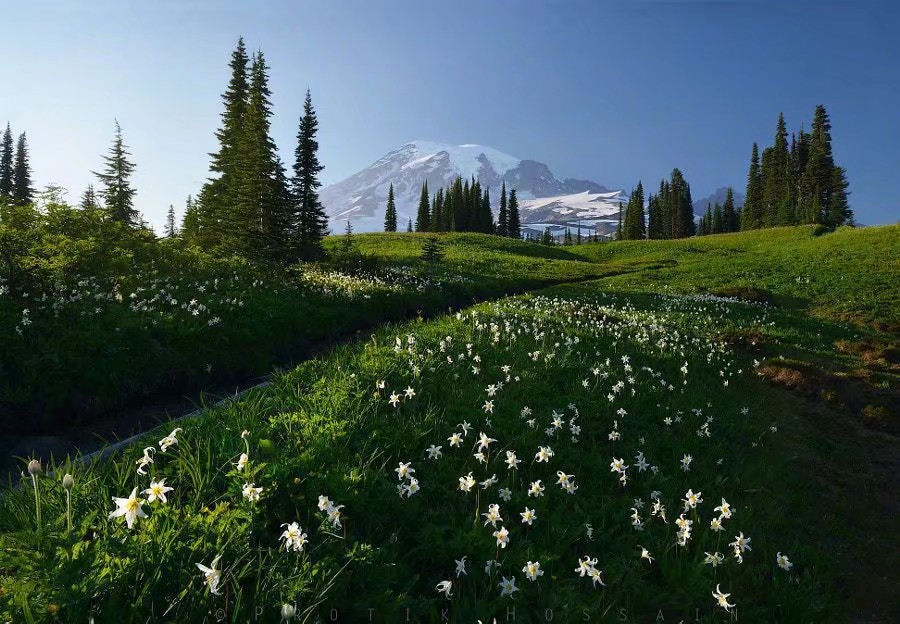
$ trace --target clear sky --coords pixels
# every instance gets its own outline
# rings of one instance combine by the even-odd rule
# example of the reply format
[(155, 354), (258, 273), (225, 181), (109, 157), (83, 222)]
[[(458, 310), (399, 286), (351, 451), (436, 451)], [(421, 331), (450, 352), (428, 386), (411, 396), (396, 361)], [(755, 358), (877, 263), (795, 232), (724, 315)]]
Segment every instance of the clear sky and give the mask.
[(489, 145), (516, 156), (545, 162), (558, 177), (584, 177), (613, 188), (630, 188), (640, 179), (653, 187), (676, 166), (683, 170), (697, 198), (727, 184), (743, 191), (752, 143), (771, 144), (778, 112), (783, 110), (790, 130), (810, 123), (815, 104), (824, 103), (832, 119), (835, 159), (848, 170), (852, 206), (860, 223), (892, 223), (900, 219), (900, 4), (897, 0), (795, 1), (661, 0), (657, 1), (541, 0), (324, 0), (318, 1), (156, 0), (149, 2), (82, 0), (6, 2), (0, 13), (0, 121), (28, 134), (35, 182), (40, 188), (52, 181), (67, 188), (76, 202), (111, 141), (114, 117), (119, 120), (136, 164), (137, 207), (158, 227), (170, 202), (180, 211), (188, 194), (197, 192), (205, 178), (228, 75), (227, 60), (240, 34), (251, 50), (262, 48), (270, 64), (274, 106), (273, 135), (286, 161), (290, 161), (304, 92), (309, 86), (319, 117), (324, 183), (335, 182), (368, 165), (388, 151), (413, 138)]

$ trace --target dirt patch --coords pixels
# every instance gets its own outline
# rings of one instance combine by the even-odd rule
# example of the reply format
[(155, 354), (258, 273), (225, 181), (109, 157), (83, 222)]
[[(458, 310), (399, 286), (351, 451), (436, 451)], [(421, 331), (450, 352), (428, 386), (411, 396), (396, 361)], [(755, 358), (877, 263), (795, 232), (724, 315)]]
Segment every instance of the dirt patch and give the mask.
[(864, 367), (853, 371), (827, 372), (809, 363), (788, 359), (772, 359), (764, 362), (756, 372), (770, 384), (787, 389), (805, 398), (822, 402), (840, 411), (847, 413), (867, 427), (895, 435), (900, 434), (900, 413), (900, 393), (894, 384)]

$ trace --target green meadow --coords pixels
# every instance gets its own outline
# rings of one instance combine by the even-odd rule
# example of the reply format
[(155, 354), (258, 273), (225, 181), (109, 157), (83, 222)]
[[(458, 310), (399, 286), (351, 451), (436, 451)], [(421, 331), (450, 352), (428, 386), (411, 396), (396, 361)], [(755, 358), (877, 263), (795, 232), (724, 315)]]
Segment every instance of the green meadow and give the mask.
[[(96, 277), (55, 317), (52, 303), (33, 309), (26, 332), (45, 359), (34, 365), (33, 393), (18, 398), (42, 414), (33, 399), (45, 384), (65, 397), (67, 387), (92, 382), (88, 370), (51, 381), (38, 373), (50, 360), (47, 333), (99, 331), (111, 317), (127, 332), (127, 340), (165, 350), (157, 355), (182, 362), (160, 375), (146, 371), (146, 395), (193, 374), (262, 373), (288, 344), (334, 344), (320, 355), (273, 372), (270, 384), (195, 417), (164, 425), (106, 458), (81, 461), (76, 453), (28, 470), (0, 498), (0, 620), (15, 622), (280, 621), (288, 614), (305, 622), (887, 622), (896, 616), (898, 292), (900, 292), (900, 226), (823, 231), (799, 226), (669, 241), (625, 241), (558, 248), (479, 234), (439, 234), (439, 259), (422, 260), (427, 235), (378, 233), (324, 240), (331, 259), (316, 266), (261, 273), (210, 262), (156, 275), (146, 266), (138, 273)], [(154, 349), (125, 350), (114, 371)], [(209, 309), (188, 333), (194, 298)], [(22, 301), (0, 302), (10, 319), (21, 319)], [(61, 367), (77, 367), (72, 353), (57, 355)], [(109, 405), (123, 405), (118, 389), (108, 389)]]

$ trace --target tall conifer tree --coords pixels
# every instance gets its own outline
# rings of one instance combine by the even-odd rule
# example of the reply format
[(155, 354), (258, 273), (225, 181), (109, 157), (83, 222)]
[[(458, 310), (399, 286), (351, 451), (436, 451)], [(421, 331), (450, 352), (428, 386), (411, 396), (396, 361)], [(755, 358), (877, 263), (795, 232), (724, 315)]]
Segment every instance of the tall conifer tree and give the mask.
[(429, 195), (427, 180), (423, 184), (417, 213), (416, 226), (416, 231), (427, 231), (431, 229), (431, 219)]
[(298, 143), (295, 151), (294, 174), (292, 181), (293, 194), (297, 205), (297, 231), (300, 256), (304, 258), (316, 258), (322, 255), (322, 239), (327, 233), (327, 219), (324, 208), (319, 200), (318, 189), (321, 185), (319, 175), (324, 168), (318, 160), (318, 142), (316, 137), (318, 129), (317, 115), (312, 105), (310, 91), (307, 90), (304, 106), (304, 113), (300, 123), (297, 137)]
[(748, 174), (746, 193), (744, 207), (742, 211), (741, 228), (743, 230), (755, 229), (761, 227), (762, 205), (763, 198), (762, 179), (760, 167), (758, 146), (755, 142), (753, 146), (750, 166)]
[(102, 172), (93, 172), (98, 178), (103, 186), (100, 193), (103, 198), (106, 211), (111, 219), (133, 227), (141, 226), (141, 219), (133, 204), (136, 191), (131, 187), (130, 178), (136, 166), (127, 159), (130, 155), (124, 142), (120, 125), (116, 119), (114, 139), (108, 155), (103, 157), (106, 165)]
[(397, 215), (394, 196), (393, 184), (391, 183), (389, 187), (386, 210), (385, 214), (384, 229), (385, 232), (397, 232)]
[(497, 234), (505, 237), (509, 235), (507, 194), (505, 182), (502, 183), (497, 226)]
[(34, 190), (32, 184), (26, 136), (24, 132), (19, 135), (16, 151), (13, 178), (13, 200), (15, 204), (22, 206), (32, 203), (34, 199)]
[(5, 199), (12, 202), (14, 182), (13, 164), (14, 158), (14, 150), (12, 132), (8, 122), (0, 144), (0, 200)]
[(507, 230), (507, 234), (510, 238), (519, 239), (521, 238), (521, 221), (516, 188), (510, 191), (507, 209), (508, 213)]

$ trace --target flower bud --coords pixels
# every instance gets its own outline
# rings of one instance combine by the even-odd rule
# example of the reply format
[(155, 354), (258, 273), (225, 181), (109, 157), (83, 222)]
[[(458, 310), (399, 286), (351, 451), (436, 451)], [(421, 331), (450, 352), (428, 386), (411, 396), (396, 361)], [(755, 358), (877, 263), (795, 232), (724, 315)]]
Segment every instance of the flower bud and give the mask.
[(296, 610), (294, 606), (289, 604), (283, 604), (281, 608), (281, 614), (282, 620), (290, 620), (294, 618), (296, 613)]
[(28, 464), (27, 468), (29, 475), (33, 477), (42, 475), (42, 469), (40, 461), (36, 459), (32, 459)]
[(250, 433), (248, 430), (244, 430), (241, 434), (242, 439), (246, 439), (249, 437)]
[(74, 486), (74, 479), (72, 475), (67, 473), (62, 480), (62, 485), (65, 490), (70, 491)]

